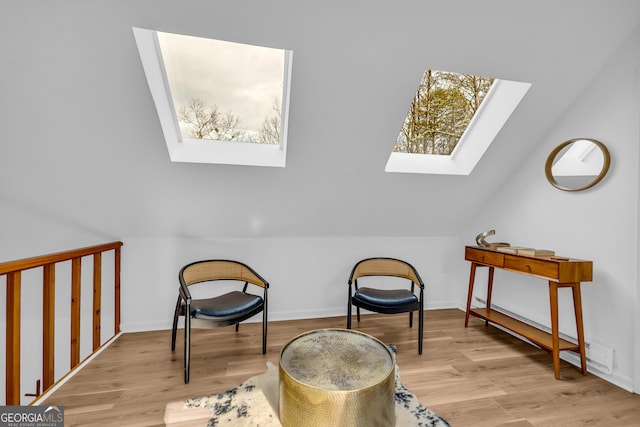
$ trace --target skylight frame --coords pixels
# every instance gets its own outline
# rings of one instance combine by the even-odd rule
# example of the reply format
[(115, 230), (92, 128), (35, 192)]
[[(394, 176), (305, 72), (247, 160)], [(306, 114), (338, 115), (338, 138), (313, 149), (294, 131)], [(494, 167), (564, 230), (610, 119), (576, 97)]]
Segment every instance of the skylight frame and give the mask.
[(201, 140), (182, 137), (171, 95), (156, 31), (134, 27), (133, 31), (147, 81), (158, 115), (171, 161), (176, 162), (222, 164), (275, 167), (285, 167), (288, 133), (288, 120), (291, 76), (293, 51), (284, 49), (284, 64), (283, 87), (281, 106), (281, 115), (280, 144), (262, 144), (233, 141)]
[(385, 167), (385, 172), (457, 175), (469, 175), (475, 167), (492, 142), (517, 106), (530, 88), (531, 83), (494, 79), (492, 86), (458, 143), (450, 155), (437, 155), (391, 152)]

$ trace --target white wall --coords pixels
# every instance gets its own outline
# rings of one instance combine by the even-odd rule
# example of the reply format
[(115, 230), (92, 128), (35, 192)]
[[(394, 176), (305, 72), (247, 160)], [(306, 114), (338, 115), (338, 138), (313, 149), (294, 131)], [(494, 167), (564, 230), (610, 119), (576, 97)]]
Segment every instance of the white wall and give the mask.
[(81, 224), (53, 214), (49, 211), (13, 200), (2, 193), (0, 200), (0, 262), (18, 259), (94, 245), (119, 240), (117, 236), (109, 235), (103, 231), (85, 227)]
[(123, 250), (122, 279), (122, 328), (125, 332), (170, 328), (177, 295), (179, 269), (187, 263), (202, 259), (231, 259), (243, 262), (252, 267), (270, 283), (269, 298), (269, 320), (279, 320), (346, 315), (347, 281), (353, 265), (360, 259), (376, 256), (389, 256), (403, 259), (413, 264), (418, 270), (426, 285), (425, 308), (455, 307), (460, 296), (456, 294), (457, 280), (448, 273), (463, 265), (461, 244), (456, 237), (310, 237), (304, 238), (201, 238), (125, 239)]
[[(638, 70), (640, 62), (640, 28), (628, 40), (545, 137), (532, 152), (529, 159), (476, 216), (470, 234), (493, 228), (497, 230), (493, 241), (506, 241), (514, 245), (553, 249), (559, 254), (594, 261), (593, 282), (583, 283), (582, 290), (586, 341), (601, 344), (614, 349), (613, 374), (603, 376), (628, 389), (640, 389), (640, 383), (633, 384), (634, 368), (640, 370), (640, 354), (636, 355), (634, 342), (640, 334), (634, 330), (638, 322), (638, 211), (639, 109)], [(544, 176), (544, 163), (549, 152), (562, 141), (577, 137), (587, 137), (599, 140), (608, 147), (612, 158), (610, 172), (600, 184), (587, 191), (572, 193), (557, 190), (547, 183)], [(493, 303), (523, 315), (549, 327), (548, 293), (547, 286), (538, 280), (523, 278), (511, 273), (497, 272)], [(575, 325), (570, 295), (561, 291), (560, 331), (574, 337)]]

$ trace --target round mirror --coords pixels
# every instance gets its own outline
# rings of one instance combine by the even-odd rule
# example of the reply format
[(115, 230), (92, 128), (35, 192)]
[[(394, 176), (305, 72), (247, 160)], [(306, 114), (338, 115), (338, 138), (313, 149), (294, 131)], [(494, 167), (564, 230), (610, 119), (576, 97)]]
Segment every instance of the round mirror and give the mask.
[(577, 138), (563, 142), (550, 153), (545, 164), (545, 173), (548, 180), (554, 187), (566, 191), (579, 191), (587, 189), (598, 183), (608, 171), (610, 163), (610, 155), (605, 145), (594, 139)]

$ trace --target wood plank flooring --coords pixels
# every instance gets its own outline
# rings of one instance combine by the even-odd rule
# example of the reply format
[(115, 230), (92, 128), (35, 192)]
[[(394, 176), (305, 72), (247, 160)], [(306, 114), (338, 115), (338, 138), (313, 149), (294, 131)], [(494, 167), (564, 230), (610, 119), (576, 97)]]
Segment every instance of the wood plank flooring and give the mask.
[[(403, 383), (427, 406), (456, 427), (599, 426), (640, 426), (640, 395), (632, 394), (592, 375), (582, 376), (577, 368), (561, 361), (561, 380), (554, 379), (551, 356), (473, 317), (468, 328), (464, 328), (464, 313), (455, 309), (429, 311), (425, 313), (425, 338), (423, 355), (417, 355), (417, 324), (409, 330), (407, 315), (365, 315), (358, 324), (354, 316), (353, 327), (397, 347), (397, 361)], [(264, 372), (268, 360), (277, 366), (281, 347), (298, 334), (312, 329), (346, 327), (346, 317), (269, 322), (268, 351), (266, 355), (261, 354), (261, 327), (260, 323), (242, 324), (237, 334), (234, 327), (192, 330), (191, 382), (186, 386), (183, 381), (183, 334), (179, 332), (177, 350), (172, 353), (170, 349), (170, 330), (125, 334), (41, 404), (65, 406), (65, 426), (162, 426), (165, 405), (169, 402), (222, 391), (239, 384), (249, 377)]]

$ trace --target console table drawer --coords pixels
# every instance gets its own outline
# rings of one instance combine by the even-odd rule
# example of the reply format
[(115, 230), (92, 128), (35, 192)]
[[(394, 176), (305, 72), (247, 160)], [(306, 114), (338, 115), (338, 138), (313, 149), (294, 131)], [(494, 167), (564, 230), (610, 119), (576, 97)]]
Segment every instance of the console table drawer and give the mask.
[(504, 258), (504, 268), (528, 274), (539, 276), (553, 280), (559, 278), (559, 267), (557, 262), (547, 261), (537, 259), (522, 257), (518, 257), (506, 255)]
[(492, 266), (502, 267), (504, 263), (504, 254), (492, 251), (478, 249), (467, 247), (465, 251), (465, 259), (469, 261), (475, 262)]

